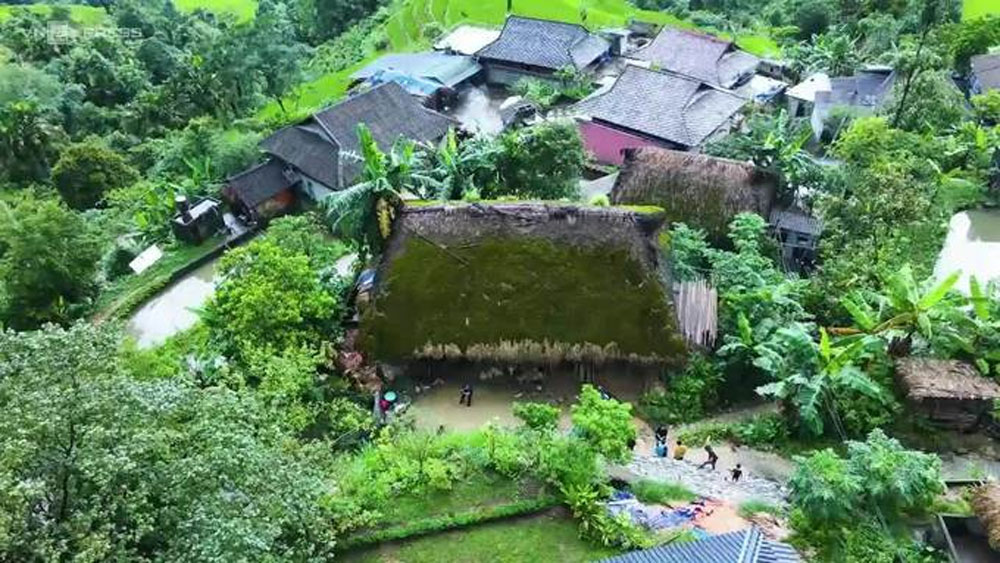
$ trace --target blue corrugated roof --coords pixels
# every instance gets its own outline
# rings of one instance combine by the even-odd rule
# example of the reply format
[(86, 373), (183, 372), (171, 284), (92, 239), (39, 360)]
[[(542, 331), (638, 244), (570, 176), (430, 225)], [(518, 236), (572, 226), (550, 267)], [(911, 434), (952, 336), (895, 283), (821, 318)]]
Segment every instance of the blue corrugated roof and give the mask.
[(701, 540), (660, 546), (649, 549), (630, 552), (604, 560), (603, 563), (798, 563), (800, 559), (795, 551), (789, 546), (764, 539), (757, 527), (709, 537)]
[(389, 71), (394, 71), (422, 79), (435, 82), (442, 86), (454, 88), (480, 71), (482, 67), (470, 57), (466, 56), (430, 52), (426, 53), (404, 53), (388, 54), (383, 56), (351, 75), (352, 80), (368, 80), (380, 72)]

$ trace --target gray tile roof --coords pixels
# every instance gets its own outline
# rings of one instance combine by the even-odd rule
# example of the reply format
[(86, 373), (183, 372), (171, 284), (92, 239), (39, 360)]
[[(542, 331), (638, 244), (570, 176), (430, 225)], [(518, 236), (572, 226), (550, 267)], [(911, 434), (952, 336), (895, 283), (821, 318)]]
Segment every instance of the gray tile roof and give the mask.
[(682, 76), (645, 69), (630, 65), (609, 90), (586, 99), (575, 105), (576, 111), (580, 114), (650, 136), (688, 147), (697, 146), (735, 114), (746, 103), (745, 99), (730, 92), (713, 87), (703, 82)]
[(266, 162), (251, 168), (227, 179), (227, 191), (231, 197), (239, 200), (249, 207), (255, 207), (295, 184), (284, 173), (284, 165), (280, 160), (271, 159)]
[(1000, 89), (1000, 53), (986, 54), (973, 56), (971, 59), (972, 72), (984, 92), (991, 89)]
[(476, 55), (481, 59), (485, 59), (530, 65), (547, 69), (557, 70), (567, 66), (572, 66), (579, 70), (585, 68), (609, 51), (610, 45), (606, 40), (590, 33), (580, 25), (554, 21), (513, 16), (509, 16), (498, 39), (481, 49)]
[(395, 70), (416, 77), (427, 79), (449, 88), (454, 88), (480, 71), (481, 67), (471, 57), (432, 52), (423, 53), (397, 53), (384, 55), (350, 76), (354, 80), (366, 80), (383, 70)]
[(282, 160), (291, 164), (308, 176), (332, 189), (338, 189), (340, 185), (337, 168), (339, 148), (323, 131), (314, 125), (299, 125), (283, 128), (260, 142), (261, 149)]
[(395, 82), (387, 82), (362, 93), (354, 95), (327, 109), (316, 114), (312, 117), (340, 147), (341, 176), (346, 186), (350, 185), (357, 177), (362, 169), (357, 129), (359, 122), (367, 125), (380, 148), (387, 151), (399, 137), (421, 142), (435, 142), (444, 136), (451, 127), (457, 126), (457, 121), (425, 107)]
[(741, 79), (754, 73), (760, 59), (736, 48), (733, 43), (705, 34), (687, 30), (667, 27), (661, 30), (651, 43), (636, 53), (635, 58), (653, 63), (660, 69), (695, 78), (707, 83), (730, 88), (739, 83)]
[(830, 89), (829, 102), (833, 105), (839, 105), (869, 107), (878, 107), (883, 103), (891, 90), (895, 79), (895, 73), (889, 69), (879, 70), (862, 70), (849, 77), (830, 77)]
[(772, 209), (769, 219), (770, 224), (779, 229), (816, 236), (822, 233), (822, 222), (801, 210), (795, 208), (781, 209)]
[(700, 540), (654, 547), (650, 549), (630, 552), (604, 560), (602, 563), (793, 563), (801, 561), (796, 552), (787, 545), (764, 539), (757, 527), (714, 536)]

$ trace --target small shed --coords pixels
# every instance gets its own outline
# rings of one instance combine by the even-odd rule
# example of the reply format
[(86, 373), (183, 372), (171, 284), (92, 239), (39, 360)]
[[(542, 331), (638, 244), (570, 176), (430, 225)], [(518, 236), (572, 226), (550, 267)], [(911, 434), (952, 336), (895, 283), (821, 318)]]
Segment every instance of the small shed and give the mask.
[(820, 221), (805, 211), (796, 207), (781, 208), (772, 210), (769, 220), (769, 224), (775, 237), (781, 243), (783, 263), (787, 269), (803, 272), (811, 270), (816, 261), (818, 241), (822, 232), (822, 225)]
[(928, 416), (931, 421), (943, 427), (969, 431), (977, 428), (989, 418), (993, 409), (994, 400), (1000, 398), (1000, 385), (980, 374), (974, 366), (962, 361), (920, 357), (906, 357), (898, 360), (896, 364), (896, 378), (911, 405)]
[(289, 211), (296, 203), (294, 188), (299, 179), (287, 170), (285, 165), (279, 159), (272, 159), (229, 178), (222, 192), (232, 209), (250, 223), (266, 220)]
[(199, 244), (221, 230), (224, 226), (223, 216), (220, 203), (212, 198), (203, 198), (192, 206), (185, 196), (178, 196), (175, 200), (175, 206), (177, 213), (171, 221), (172, 231), (177, 239), (192, 244)]
[(472, 55), (496, 40), (501, 35), (499, 30), (467, 25), (460, 25), (434, 44), (435, 50), (443, 51), (463, 55)]

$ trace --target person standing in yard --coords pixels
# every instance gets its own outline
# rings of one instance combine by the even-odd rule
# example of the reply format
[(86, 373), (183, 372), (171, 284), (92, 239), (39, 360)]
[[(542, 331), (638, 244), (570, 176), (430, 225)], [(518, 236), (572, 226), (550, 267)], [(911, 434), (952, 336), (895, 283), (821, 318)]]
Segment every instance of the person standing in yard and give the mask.
[(654, 453), (660, 457), (667, 457), (668, 453), (667, 441), (668, 433), (668, 428), (664, 425), (658, 425), (654, 432), (654, 437), (655, 441), (654, 446)]
[(473, 390), (471, 384), (464, 384), (461, 390), (460, 399), (459, 405), (465, 404), (467, 407), (471, 407), (472, 403)]
[(741, 464), (737, 463), (735, 467), (730, 470), (732, 477), (732, 482), (738, 482), (742, 475), (742, 471)]
[(675, 448), (673, 458), (679, 461), (683, 461), (685, 455), (688, 448), (682, 444), (684, 443), (678, 438), (677, 443)]
[(698, 466), (698, 470), (706, 466), (710, 466), (713, 471), (715, 470), (718, 457), (709, 443), (706, 442), (704, 448), (707, 454), (707, 460)]

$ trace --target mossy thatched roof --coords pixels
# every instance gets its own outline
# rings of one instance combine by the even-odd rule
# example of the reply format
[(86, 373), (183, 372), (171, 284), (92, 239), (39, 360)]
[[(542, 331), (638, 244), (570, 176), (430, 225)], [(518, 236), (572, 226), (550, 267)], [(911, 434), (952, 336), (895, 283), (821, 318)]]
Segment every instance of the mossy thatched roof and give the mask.
[(627, 150), (625, 162), (611, 193), (611, 201), (616, 204), (652, 204), (664, 208), (669, 223), (683, 222), (692, 227), (702, 228), (714, 238), (724, 237), (729, 223), (740, 212), (755, 212), (766, 218), (769, 214), (776, 188), (776, 179), (749, 163), (699, 154), (651, 147)]
[(1000, 398), (1000, 386), (992, 380), (982, 376), (972, 365), (961, 361), (919, 357), (900, 358), (896, 364), (897, 376), (909, 398), (916, 400), (931, 399), (989, 400)]
[(374, 299), (361, 324), (363, 346), (376, 360), (393, 361), (420, 358), (538, 362), (626, 360), (649, 362), (667, 362), (684, 353), (683, 344), (676, 332), (674, 314), (661, 273), (655, 236), (664, 219), (661, 211), (533, 203), (406, 206), (396, 225), (379, 268)]

